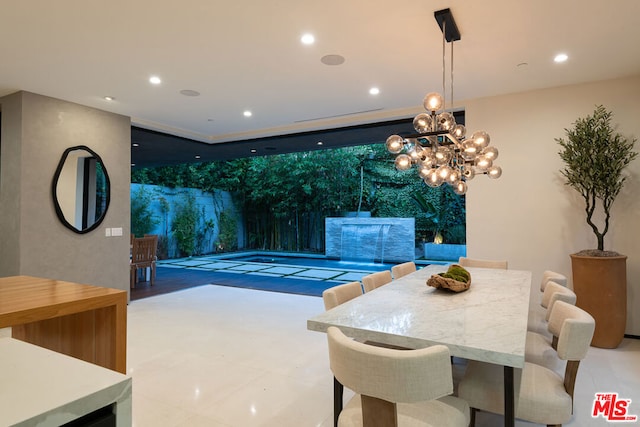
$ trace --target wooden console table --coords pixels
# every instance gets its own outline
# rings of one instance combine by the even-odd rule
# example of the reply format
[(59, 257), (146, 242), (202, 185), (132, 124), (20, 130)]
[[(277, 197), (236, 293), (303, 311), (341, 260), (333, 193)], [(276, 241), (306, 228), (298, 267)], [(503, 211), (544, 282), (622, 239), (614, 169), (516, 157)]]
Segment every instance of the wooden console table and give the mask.
[(127, 312), (127, 292), (122, 290), (27, 276), (0, 277), (0, 328), (12, 327), (12, 337), (24, 341), (126, 374)]

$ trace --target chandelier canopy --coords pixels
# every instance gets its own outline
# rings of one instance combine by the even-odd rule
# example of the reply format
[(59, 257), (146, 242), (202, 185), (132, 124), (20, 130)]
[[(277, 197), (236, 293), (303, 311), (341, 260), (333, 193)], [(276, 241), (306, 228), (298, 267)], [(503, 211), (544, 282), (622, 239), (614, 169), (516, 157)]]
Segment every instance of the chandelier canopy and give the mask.
[[(391, 154), (396, 154), (395, 165), (398, 170), (409, 170), (415, 165), (421, 178), (431, 187), (438, 187), (444, 183), (450, 184), (458, 195), (466, 194), (468, 182), (477, 174), (486, 174), (489, 178), (498, 179), (502, 173), (501, 168), (493, 163), (498, 156), (498, 151), (494, 146), (490, 146), (490, 137), (485, 131), (477, 131), (467, 138), (465, 125), (457, 124), (452, 113), (446, 110), (445, 97), (433, 91), (425, 96), (423, 104), (426, 111), (415, 116), (413, 123), (416, 134), (406, 136), (392, 135), (386, 139), (386, 148)], [(445, 42), (451, 43), (451, 104), (453, 104), (453, 42), (460, 39), (460, 35), (450, 10), (446, 9), (433, 13), (443, 33), (443, 94), (445, 87)]]

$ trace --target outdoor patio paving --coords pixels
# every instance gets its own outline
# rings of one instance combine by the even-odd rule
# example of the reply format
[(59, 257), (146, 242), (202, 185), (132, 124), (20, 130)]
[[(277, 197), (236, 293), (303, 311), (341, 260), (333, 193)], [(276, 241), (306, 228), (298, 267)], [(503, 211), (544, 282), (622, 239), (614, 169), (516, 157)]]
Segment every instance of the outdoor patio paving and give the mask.
[[(338, 284), (359, 281), (368, 274), (390, 268), (390, 264), (360, 264), (336, 262), (317, 256), (298, 258), (297, 262), (291, 264), (277, 263), (276, 261), (282, 254), (258, 252), (260, 253), (244, 253), (237, 256), (252, 257), (241, 260), (230, 259), (231, 254), (219, 255), (209, 255), (187, 258), (159, 260), (155, 284), (151, 286), (149, 282), (142, 279), (130, 293), (130, 298), (134, 300), (181, 290), (196, 286), (211, 285), (228, 286), (312, 296), (321, 296), (324, 290)], [(419, 268), (430, 263), (444, 263), (440, 261), (415, 260)], [(308, 260), (310, 265), (305, 265)]]
[(371, 269), (364, 268), (360, 269), (318, 267), (310, 266), (294, 266), (283, 264), (224, 260), (209, 256), (164, 260), (158, 261), (158, 266), (169, 268), (181, 268), (195, 270), (220, 272), (238, 274), (255, 275), (271, 277), (283, 277), (295, 279), (315, 280), (339, 283), (344, 283), (361, 280), (363, 276), (380, 270), (375, 268)]

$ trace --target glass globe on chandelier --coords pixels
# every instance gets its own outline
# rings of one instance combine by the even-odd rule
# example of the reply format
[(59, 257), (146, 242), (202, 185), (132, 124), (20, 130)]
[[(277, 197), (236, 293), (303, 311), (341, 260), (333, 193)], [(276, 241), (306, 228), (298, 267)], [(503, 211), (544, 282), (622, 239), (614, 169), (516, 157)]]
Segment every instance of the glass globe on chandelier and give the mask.
[[(396, 154), (395, 167), (399, 170), (407, 170), (416, 165), (419, 175), (430, 187), (438, 187), (444, 183), (452, 186), (455, 193), (461, 195), (467, 192), (467, 182), (474, 178), (476, 174), (486, 174), (489, 178), (498, 179), (502, 173), (501, 168), (493, 163), (498, 156), (498, 151), (494, 146), (490, 146), (490, 137), (485, 131), (477, 131), (468, 137), (464, 126), (456, 123), (454, 116), (446, 110), (444, 97), (433, 91), (425, 96), (423, 104), (426, 111), (415, 116), (413, 126), (417, 134), (405, 136), (392, 135), (386, 139), (386, 148), (391, 154)], [(453, 77), (453, 42), (460, 39), (460, 35), (450, 10), (446, 9), (433, 13), (443, 33), (443, 94), (445, 85), (445, 41), (451, 43), (451, 73)], [(453, 104), (453, 83), (451, 77), (451, 101)]]

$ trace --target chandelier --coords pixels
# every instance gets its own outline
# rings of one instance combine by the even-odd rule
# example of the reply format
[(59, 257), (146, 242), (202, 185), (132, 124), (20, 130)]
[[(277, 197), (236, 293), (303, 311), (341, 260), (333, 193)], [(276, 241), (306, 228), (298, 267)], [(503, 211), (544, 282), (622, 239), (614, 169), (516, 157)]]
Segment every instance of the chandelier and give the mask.
[[(502, 173), (501, 167), (492, 164), (498, 156), (498, 151), (494, 146), (490, 146), (490, 137), (485, 131), (477, 131), (467, 138), (465, 126), (457, 124), (453, 114), (446, 111), (445, 98), (434, 91), (425, 96), (423, 104), (426, 111), (415, 116), (413, 123), (416, 134), (404, 136), (392, 135), (386, 139), (386, 148), (391, 154), (396, 154), (395, 167), (399, 170), (409, 170), (415, 165), (419, 175), (429, 187), (438, 187), (445, 183), (451, 186), (456, 194), (463, 195), (467, 190), (467, 183), (478, 174), (484, 174), (493, 179), (499, 178)], [(443, 95), (445, 91), (445, 46), (448, 41), (451, 45), (451, 76), (450, 80), (451, 94), (451, 102), (453, 106), (453, 42), (461, 38), (457, 27), (449, 8), (433, 13), (443, 34)]]

